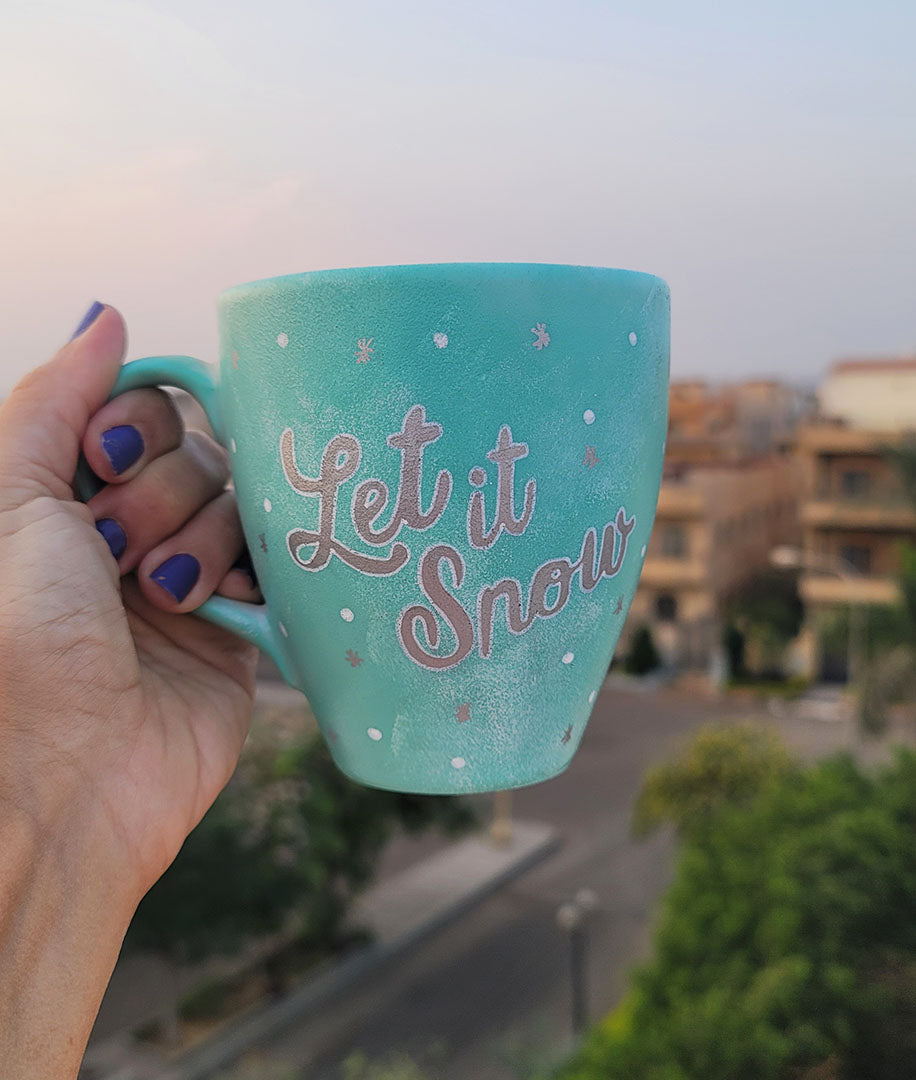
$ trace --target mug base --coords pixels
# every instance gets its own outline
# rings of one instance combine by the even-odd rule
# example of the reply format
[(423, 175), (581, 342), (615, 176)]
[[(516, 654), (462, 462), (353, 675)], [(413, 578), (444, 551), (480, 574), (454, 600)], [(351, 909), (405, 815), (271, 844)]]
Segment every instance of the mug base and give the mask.
[(503, 778), (491, 775), (476, 782), (472, 775), (456, 773), (454, 782), (449, 785), (435, 782), (423, 777), (401, 781), (375, 773), (363, 772), (357, 768), (353, 768), (335, 758), (335, 765), (350, 779), (364, 786), (405, 794), (438, 795), (460, 795), (483, 794), (532, 786), (554, 778), (565, 772), (571, 763), (571, 758), (557, 767), (534, 769), (521, 775), (517, 773)]

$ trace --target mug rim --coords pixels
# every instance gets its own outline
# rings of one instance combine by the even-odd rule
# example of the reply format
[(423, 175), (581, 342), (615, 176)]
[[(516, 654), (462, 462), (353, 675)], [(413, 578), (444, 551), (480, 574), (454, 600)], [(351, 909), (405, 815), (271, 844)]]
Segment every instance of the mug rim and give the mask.
[(281, 285), (304, 280), (322, 280), (356, 274), (370, 274), (438, 269), (461, 273), (473, 271), (524, 270), (581, 270), (636, 279), (643, 279), (648, 283), (668, 289), (668, 282), (659, 276), (648, 272), (622, 268), (568, 263), (508, 262), (471, 261), (459, 262), (404, 263), (331, 268), (292, 273), (248, 281), (226, 288), (219, 293), (219, 302), (238, 292)]

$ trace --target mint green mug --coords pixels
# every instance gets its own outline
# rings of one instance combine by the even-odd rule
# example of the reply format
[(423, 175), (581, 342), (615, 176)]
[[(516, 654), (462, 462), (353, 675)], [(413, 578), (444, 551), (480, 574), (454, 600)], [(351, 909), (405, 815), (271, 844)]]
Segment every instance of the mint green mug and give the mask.
[(559, 774), (571, 761), (608, 667), (645, 558), (659, 487), (667, 419), (670, 291), (660, 278), (625, 270), (542, 264), (443, 264), (320, 271), (269, 279), (228, 289), (219, 299), (220, 368), (183, 356), (145, 358), (124, 365), (113, 393), (161, 384), (184, 388), (202, 404), (218, 440), (228, 449), (243, 527), (266, 604), (258, 606), (213, 596), (194, 613), (245, 638), (270, 655), (288, 683), (306, 693), (337, 765), (353, 779), (381, 788), (424, 793), (481, 792), (531, 784)]

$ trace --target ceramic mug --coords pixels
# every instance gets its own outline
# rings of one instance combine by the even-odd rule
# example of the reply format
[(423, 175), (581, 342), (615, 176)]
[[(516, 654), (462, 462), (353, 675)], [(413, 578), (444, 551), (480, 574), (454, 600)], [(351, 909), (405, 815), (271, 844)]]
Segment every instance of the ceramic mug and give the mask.
[(147, 357), (124, 365), (112, 393), (161, 384), (184, 388), (203, 405), (217, 439), (228, 449), (243, 527), (266, 604), (259, 606), (213, 596), (194, 613), (251, 641), (270, 656), (288, 682), (306, 693), (336, 763), (348, 776), (369, 785), (406, 792), (454, 793), (496, 790), (534, 783), (561, 773), (572, 758), (607, 670), (645, 558), (660, 483), (668, 403), (669, 289), (657, 276), (615, 269), (534, 264), (443, 264), (320, 271), (274, 278), (232, 288), (219, 297), (220, 368), (185, 356)]

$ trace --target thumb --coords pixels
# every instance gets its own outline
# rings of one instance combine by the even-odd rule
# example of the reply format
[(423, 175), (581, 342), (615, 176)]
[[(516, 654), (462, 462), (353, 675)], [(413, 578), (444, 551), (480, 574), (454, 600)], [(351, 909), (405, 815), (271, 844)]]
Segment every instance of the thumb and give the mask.
[(92, 416), (107, 400), (120, 368), (126, 345), (126, 330), (122, 317), (114, 308), (93, 304), (73, 339), (50, 360), (25, 376), (14, 388), (0, 409), (0, 509), (20, 505), (32, 498), (47, 494), (60, 499), (72, 499), (72, 485), (83, 435)]

